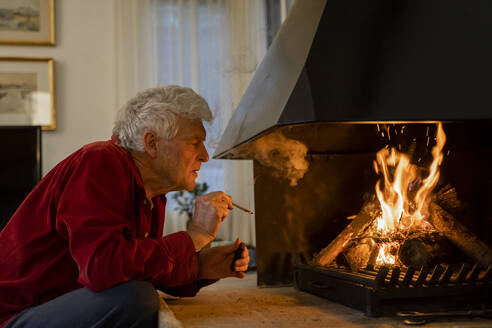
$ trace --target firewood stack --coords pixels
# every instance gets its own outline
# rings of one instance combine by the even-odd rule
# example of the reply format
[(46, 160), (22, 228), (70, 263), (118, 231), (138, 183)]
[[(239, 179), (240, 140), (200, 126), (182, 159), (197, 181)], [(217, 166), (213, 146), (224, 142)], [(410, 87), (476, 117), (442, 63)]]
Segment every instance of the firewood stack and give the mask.
[(327, 267), (334, 263), (349, 268), (353, 271), (374, 267), (380, 248), (384, 245), (389, 246), (390, 253), (395, 256), (397, 262), (393, 265), (412, 267), (432, 266), (443, 263), (451, 263), (464, 260), (458, 255), (457, 249), (484, 268), (492, 264), (492, 248), (479, 239), (457, 220), (455, 216), (464, 213), (463, 206), (457, 196), (455, 188), (447, 185), (435, 193), (429, 207), (429, 214), (428, 221), (434, 229), (429, 231), (411, 231), (405, 235), (401, 233), (396, 233), (391, 236), (377, 236), (368, 229), (381, 212), (379, 202), (374, 195), (364, 204), (359, 214), (355, 216), (350, 224), (327, 246), (314, 256), (310, 264), (319, 267)]

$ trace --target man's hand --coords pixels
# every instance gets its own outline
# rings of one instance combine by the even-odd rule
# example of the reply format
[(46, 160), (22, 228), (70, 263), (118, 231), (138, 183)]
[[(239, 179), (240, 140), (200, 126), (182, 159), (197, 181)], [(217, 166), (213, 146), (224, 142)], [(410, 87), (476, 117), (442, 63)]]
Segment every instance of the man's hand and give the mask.
[(228, 214), (229, 210), (233, 208), (231, 197), (223, 192), (219, 191), (220, 192), (212, 192), (197, 198), (195, 201), (195, 208), (193, 217), (188, 228), (188, 232), (193, 240), (197, 251), (214, 239), (218, 232), (221, 224)]
[(249, 257), (246, 246), (243, 250), (242, 257), (236, 260), (233, 266), (236, 271), (231, 271), (231, 265), (236, 251), (240, 246), (241, 242), (239, 238), (232, 245), (212, 247), (212, 248), (202, 250), (198, 255), (199, 274), (198, 279), (219, 279), (227, 277), (233, 277), (244, 278), (245, 274), (243, 273), (248, 269)]

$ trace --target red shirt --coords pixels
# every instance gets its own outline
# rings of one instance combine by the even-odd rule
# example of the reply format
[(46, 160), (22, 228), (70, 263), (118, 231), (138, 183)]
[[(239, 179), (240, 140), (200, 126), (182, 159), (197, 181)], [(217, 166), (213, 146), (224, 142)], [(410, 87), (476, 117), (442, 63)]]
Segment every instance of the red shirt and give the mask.
[(186, 232), (179, 232), (162, 237), (166, 202), (165, 196), (152, 198), (153, 208), (146, 198), (141, 176), (130, 155), (113, 141), (104, 141), (86, 145), (61, 162), (44, 177), (19, 207), (0, 235), (0, 326), (24, 309), (44, 303), (63, 294), (85, 286), (93, 291), (101, 291), (128, 280), (145, 280), (170, 293), (185, 296), (194, 296), (200, 287), (210, 282), (196, 282), (198, 269), (197, 257), (192, 240)]

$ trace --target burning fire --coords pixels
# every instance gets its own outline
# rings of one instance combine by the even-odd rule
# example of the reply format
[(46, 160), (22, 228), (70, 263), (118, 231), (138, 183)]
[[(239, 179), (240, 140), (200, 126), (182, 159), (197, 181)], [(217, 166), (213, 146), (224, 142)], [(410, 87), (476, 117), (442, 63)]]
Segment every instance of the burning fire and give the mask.
[[(416, 165), (411, 163), (410, 156), (388, 147), (381, 149), (377, 154), (374, 164), (375, 171), (382, 176), (375, 186), (375, 190), (381, 206), (382, 214), (376, 221), (376, 230), (382, 234), (389, 234), (411, 229), (430, 229), (430, 224), (425, 220), (428, 215), (428, 204), (430, 200), (429, 196), (439, 180), (439, 168), (444, 157), (442, 151), (447, 138), (440, 123), (438, 123), (436, 135), (436, 143), (432, 150), (432, 161), (428, 169), (428, 176), (423, 178), (421, 173), (423, 170)], [(384, 245), (380, 248), (377, 264), (394, 264), (395, 258), (389, 253), (389, 248)]]
[(391, 265), (395, 264), (396, 258), (395, 260), (395, 255), (391, 254), (391, 245), (387, 244), (384, 244), (380, 247), (378, 256), (377, 261), (378, 264), (391, 264)]

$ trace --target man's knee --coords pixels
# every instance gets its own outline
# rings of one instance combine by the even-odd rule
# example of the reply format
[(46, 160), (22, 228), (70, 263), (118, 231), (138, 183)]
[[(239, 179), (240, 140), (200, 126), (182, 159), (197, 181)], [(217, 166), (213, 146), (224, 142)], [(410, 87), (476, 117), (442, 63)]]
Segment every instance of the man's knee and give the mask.
[(139, 313), (150, 313), (159, 311), (159, 305), (160, 305), (157, 292), (152, 284), (148, 282), (136, 280), (132, 280), (121, 284), (107, 290), (107, 294), (119, 301), (119, 306), (124, 307)]
[(115, 286), (100, 293), (101, 300), (110, 308), (109, 313), (106, 314), (104, 327), (114, 326), (115, 327), (156, 327), (160, 302), (156, 291), (153, 285), (144, 281), (132, 280)]
[(101, 292), (92, 292), (85, 287), (66, 294), (44, 304), (28, 309), (17, 316), (9, 323), (8, 327), (69, 327), (73, 326), (96, 327), (156, 327), (158, 320), (159, 303), (158, 295), (152, 284), (142, 281), (128, 281)]

